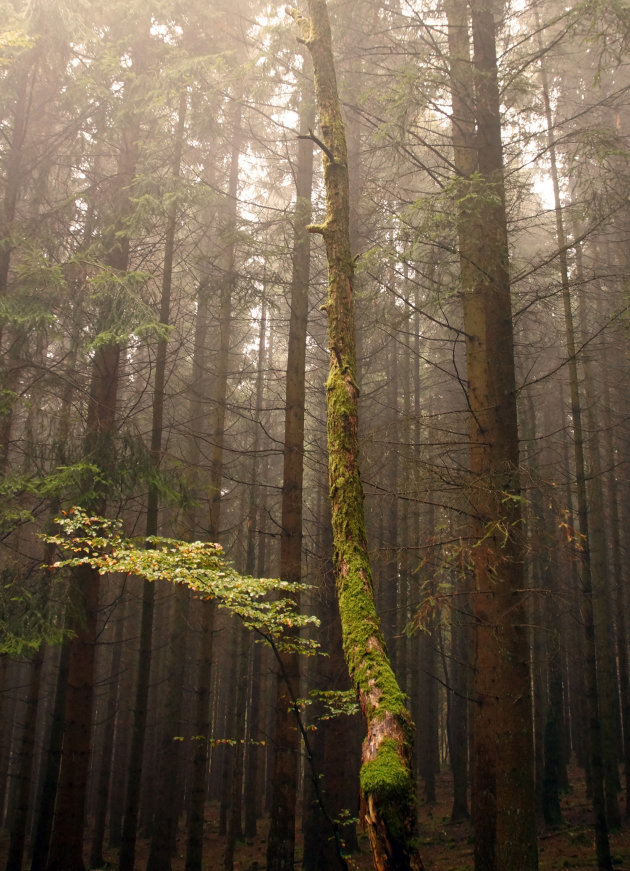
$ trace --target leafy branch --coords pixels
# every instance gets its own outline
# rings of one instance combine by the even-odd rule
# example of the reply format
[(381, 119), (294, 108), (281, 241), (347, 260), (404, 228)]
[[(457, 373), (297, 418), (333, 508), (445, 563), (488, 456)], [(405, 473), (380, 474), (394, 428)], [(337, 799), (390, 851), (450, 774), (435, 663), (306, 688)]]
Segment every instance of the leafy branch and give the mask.
[(140, 539), (131, 539), (124, 536), (120, 521), (89, 515), (81, 508), (75, 507), (56, 519), (61, 532), (42, 536), (43, 540), (60, 548), (68, 555), (52, 564), (52, 568), (90, 566), (101, 574), (118, 573), (137, 575), (151, 581), (163, 580), (188, 586), (205, 599), (215, 599), (219, 605), (239, 617), (247, 628), (254, 629), (277, 648), (304, 653), (313, 653), (318, 645), (314, 640), (301, 637), (298, 630), (309, 625), (318, 625), (317, 618), (300, 613), (291, 595), (300, 590), (307, 589), (307, 585), (266, 578), (258, 578), (242, 575), (227, 561), (221, 544), (202, 541), (187, 541), (156, 536)]

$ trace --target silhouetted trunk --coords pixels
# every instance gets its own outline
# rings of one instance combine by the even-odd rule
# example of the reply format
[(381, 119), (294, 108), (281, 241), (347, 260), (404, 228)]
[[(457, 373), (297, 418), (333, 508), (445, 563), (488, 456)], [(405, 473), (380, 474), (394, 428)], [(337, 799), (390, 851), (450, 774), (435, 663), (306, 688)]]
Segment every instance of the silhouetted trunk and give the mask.
[[(260, 645), (255, 643), (255, 639), (248, 642), (244, 639), (247, 651), (247, 665), (243, 679), (247, 683), (243, 703), (246, 709), (243, 713), (243, 721), (246, 726), (243, 761), (243, 789), (245, 805), (244, 836), (249, 839), (254, 837), (257, 829), (259, 752), (255, 742), (258, 737), (260, 694)], [(254, 430), (251, 463), (251, 477), (248, 492), (247, 525), (247, 547), (244, 574), (252, 576), (256, 574), (256, 563), (257, 545), (261, 548), (259, 531), (260, 507), (260, 489), (258, 485), (260, 477), (260, 453), (261, 443), (265, 363), (266, 359), (267, 303), (263, 289), (259, 327), (255, 409), (253, 418)]]
[[(209, 511), (206, 529), (210, 540), (216, 540), (220, 533), (221, 489), (223, 477), (223, 460), (232, 317), (232, 296), (234, 287), (235, 242), (234, 235), (235, 230), (240, 157), (243, 134), (241, 126), (241, 106), (235, 102), (233, 112), (232, 146), (224, 222), (218, 234), (218, 242), (222, 246), (219, 256), (220, 275), (218, 285), (218, 341), (213, 392), (214, 419), (211, 431), (209, 497)], [(203, 854), (203, 826), (208, 770), (208, 743), (202, 736), (208, 737), (210, 726), (208, 705), (209, 701), (212, 657), (212, 639), (215, 608), (212, 602), (201, 602), (202, 642), (197, 675), (197, 698), (195, 734), (201, 737), (194, 746), (191, 794), (188, 812), (188, 827), (186, 871), (200, 871)]]
[(19, 753), (20, 757), (14, 812), (11, 823), (10, 840), (6, 867), (6, 871), (21, 871), (24, 851), (34, 757), (35, 731), (38, 709), (43, 661), (43, 647), (33, 657), (30, 666), (31, 674), (26, 705), (25, 720)]
[[(426, 601), (421, 600), (419, 604), (420, 612), (424, 611), (424, 619), (419, 627), (418, 648), (418, 673), (417, 692), (422, 701), (416, 722), (418, 754), (418, 768), (420, 776), (424, 782), (424, 795), (426, 803), (431, 805), (436, 803), (436, 779), (439, 772), (438, 717), (438, 701), (436, 676), (437, 656), (436, 644), (439, 631), (430, 602), (434, 598), (435, 591), (432, 579), (425, 579), (420, 575), (424, 597), (429, 600), (428, 608)], [(426, 529), (432, 530), (435, 525), (434, 508), (430, 503), (427, 507)]]
[(244, 781), (245, 813), (244, 824), (244, 835), (246, 839), (251, 840), (256, 836), (258, 828), (257, 824), (262, 801), (261, 795), (262, 787), (260, 782), (261, 762), (264, 749), (260, 744), (261, 738), (261, 732), (260, 725), (262, 717), (261, 706), (261, 646), (250, 639), (250, 651), (249, 684), (250, 688), (249, 707), (247, 719), (248, 727)]
[[(144, 579), (143, 590), (135, 700), (130, 744), (126, 799), (119, 860), (119, 871), (132, 871), (135, 861), (135, 852), (145, 734), (147, 721), (149, 685), (152, 659), (155, 583)], [(168, 340), (165, 335), (158, 340), (155, 369), (152, 410), (151, 439), (151, 461), (156, 475), (159, 474), (162, 455), (163, 422), (166, 374), (166, 359)], [(168, 211), (164, 252), (160, 307), (160, 324), (164, 329), (170, 325), (170, 307), (175, 239), (177, 224), (177, 201), (174, 197)], [(175, 183), (179, 180), (186, 111), (186, 94), (182, 93), (180, 98), (172, 168), (172, 176)], [(149, 487), (145, 531), (147, 537), (158, 535), (159, 529), (159, 487), (155, 480)]]
[[(544, 752), (544, 764), (542, 790), (542, 806), (543, 816), (546, 824), (553, 827), (560, 826), (563, 822), (560, 801), (561, 769), (563, 756), (562, 739), (562, 716), (563, 694), (559, 632), (552, 627), (557, 626), (557, 621), (551, 624), (547, 646), (548, 666), (548, 695), (543, 738)], [(551, 612), (558, 618), (558, 607), (554, 605)]]
[(61, 647), (57, 671), (53, 709), (47, 749), (45, 756), (43, 777), (39, 802), (36, 814), (32, 847), (31, 871), (43, 871), (47, 863), (61, 758), (64, 727), (64, 714), (69, 662), (69, 642), (65, 642)]
[(590, 786), (595, 822), (595, 836), (598, 868), (602, 871), (608, 871), (612, 868), (610, 851), (604, 782), (604, 765), (599, 707), (599, 697), (591, 557), (588, 535), (588, 509), (582, 417), (577, 366), (575, 336), (569, 278), (565, 231), (562, 212), (555, 145), (553, 140), (550, 96), (544, 65), (541, 69), (546, 120), (548, 145), (554, 194), (557, 245), (561, 281), (568, 363), (570, 397), (573, 431), (577, 513), (579, 530), (584, 537), (580, 551), (581, 571), (581, 583), (583, 598), (583, 621), (585, 637), (585, 690), (588, 713), (588, 730)]
[[(313, 165), (313, 145), (308, 139), (299, 139), (296, 179), (296, 199), (293, 234), (293, 270), (291, 287), (289, 337), (286, 376), (285, 417), (280, 545), (280, 578), (285, 581), (298, 582), (302, 581), (302, 503), (305, 389), (305, 365), (310, 257), (310, 238), (306, 228), (310, 220)], [(282, 669), (277, 672), (276, 683), (270, 827), (267, 845), (267, 866), (270, 871), (288, 871), (294, 867), (295, 823), (299, 761), (299, 736), (290, 695), (298, 695), (299, 675), (298, 655), (294, 653), (282, 653)], [(305, 136), (313, 125), (314, 113), (311, 89), (305, 85), (302, 97), (300, 119), (301, 134)], [(310, 65), (305, 61), (307, 75)]]
[[(358, 807), (358, 780), (356, 768), (352, 777), (352, 751), (360, 752), (357, 731), (360, 726), (357, 715), (348, 716), (344, 714), (316, 722), (316, 729), (308, 735), (313, 758), (312, 769), (305, 771), (303, 820), (304, 846), (302, 865), (303, 871), (328, 871), (349, 866), (340, 860), (340, 845), (344, 845), (346, 854), (357, 847), (352, 838), (357, 824), (342, 825), (343, 817), (355, 818)], [(317, 606), (314, 602), (307, 612), (316, 614), (321, 620), (321, 643), (328, 656), (310, 658), (312, 676), (308, 688), (324, 691), (345, 689), (349, 686), (348, 673), (343, 654), (339, 618), (331, 559), (324, 560), (317, 586)], [(317, 550), (323, 555), (332, 553), (330, 529), (322, 529), (321, 534), (321, 546)], [(329, 511), (316, 512), (322, 521), (329, 520)], [(315, 703), (313, 713), (322, 713)], [(314, 776), (318, 781), (318, 789), (313, 785)]]
[(230, 673), (230, 686), (234, 688), (231, 704), (232, 731), (236, 744), (231, 748), (229, 809), (227, 823), (227, 835), (223, 866), (226, 871), (234, 871), (234, 853), (237, 840), (242, 838), (242, 797), (245, 727), (245, 710), (247, 679), (246, 657), (244, 655), (245, 631), (242, 625), (237, 625), (233, 627), (234, 643)]
[(122, 659), (123, 633), (125, 622), (125, 613), (123, 608), (123, 613), (118, 616), (114, 639), (109, 680), (110, 686), (105, 718), (105, 729), (102, 745), (102, 752), (97, 780), (97, 788), (95, 816), (90, 855), (90, 868), (102, 868), (105, 864), (105, 859), (103, 853), (109, 795), (112, 778), (112, 761), (116, 720), (120, 690), (119, 685)]
[[(0, 301), (9, 294), (9, 275), (13, 247), (12, 237), (18, 199), (24, 180), (24, 152), (28, 127), (32, 110), (32, 82), (37, 73), (41, 51), (40, 38), (36, 38), (35, 46), (25, 52), (16, 65), (14, 109), (11, 128), (8, 134), (8, 147), (5, 157), (6, 170), (4, 184), (4, 194), (0, 210)], [(25, 346), (24, 328), (21, 324), (5, 326), (0, 325), (0, 349), (3, 358), (0, 373), (0, 388), (2, 392), (2, 402), (0, 418), (0, 474), (6, 474), (14, 419), (14, 407), (17, 396)], [(9, 73), (9, 82), (14, 77)]]
[[(66, 697), (64, 741), (47, 871), (84, 871), (82, 852), (85, 822), (85, 800), (89, 766), (97, 617), (99, 601), (100, 577), (96, 570), (84, 565), (72, 570), (72, 610), (75, 615), (74, 636), (70, 641), (68, 683)], [(114, 446), (121, 352), (120, 341), (110, 339), (96, 346), (92, 359), (84, 451), (84, 459), (98, 468), (106, 482), (115, 464)], [(121, 147), (116, 176), (121, 202), (117, 204), (118, 219), (105, 233), (103, 262), (116, 278), (128, 271), (129, 246), (127, 219), (132, 209), (130, 190), (135, 174), (138, 157), (139, 114), (132, 111), (128, 125), (121, 133)], [(86, 491), (93, 494), (84, 506), (89, 512), (105, 515), (107, 486), (96, 480), (85, 480)], [(118, 301), (111, 299), (105, 302), (100, 310), (99, 329), (106, 332), (121, 315)], [(138, 42), (133, 53), (138, 76), (142, 71)]]
[[(189, 799), (187, 811), (186, 871), (200, 871), (202, 865), (204, 818), (207, 783), (207, 770), (208, 748), (199, 746), (197, 742), (207, 745), (210, 729), (210, 686), (212, 662), (213, 616), (202, 612), (200, 629), (201, 633), (195, 682), (195, 710), (194, 715), (196, 740), (193, 747)], [(203, 407), (205, 387), (206, 357), (205, 353), (208, 330), (208, 288), (205, 279), (201, 282), (198, 290), (194, 353), (193, 357), (190, 411), (193, 436), (191, 440), (189, 461), (192, 469), (197, 468), (199, 457), (198, 436), (205, 431), (203, 424)], [(189, 513), (189, 525), (192, 532), (199, 527), (194, 507)], [(204, 612), (213, 607), (211, 602), (201, 602), (200, 605)]]
[[(459, 179), (466, 183), (476, 169), (474, 94), (470, 40), (469, 14), (466, 4), (453, 0), (447, 0), (445, 7), (448, 23), (448, 36), (452, 109), (452, 124), (451, 131), (455, 166)], [(472, 688), (469, 679), (472, 618), (466, 617), (471, 603), (462, 595), (463, 607), (457, 611), (459, 618), (452, 630), (454, 661), (452, 671), (453, 691), (449, 696), (449, 744), (454, 781), (453, 820), (468, 816), (468, 773), (469, 699)], [(458, 235), (462, 289), (466, 290), (473, 285), (474, 243), (471, 227), (467, 226), (466, 217), (461, 213), (458, 217)], [(461, 577), (465, 579), (469, 571), (462, 565)]]
[(183, 677), (184, 673), (187, 625), (187, 611), (190, 598), (188, 587), (176, 586), (171, 605), (171, 616), (168, 633), (169, 643), (167, 661), (166, 690), (160, 725), (161, 733), (157, 763), (158, 771), (155, 786), (155, 806), (149, 855), (146, 867), (148, 871), (170, 871), (175, 842), (178, 819), (178, 803), (175, 798), (180, 742), (176, 740), (180, 733)]
[(468, 721), (469, 689), (468, 684), (470, 637), (469, 625), (464, 608), (458, 608), (451, 619), (451, 662), (449, 676), (449, 685), (447, 719), (450, 764), (453, 778), (453, 802), (451, 810), (451, 820), (455, 822), (469, 817), (468, 802)]

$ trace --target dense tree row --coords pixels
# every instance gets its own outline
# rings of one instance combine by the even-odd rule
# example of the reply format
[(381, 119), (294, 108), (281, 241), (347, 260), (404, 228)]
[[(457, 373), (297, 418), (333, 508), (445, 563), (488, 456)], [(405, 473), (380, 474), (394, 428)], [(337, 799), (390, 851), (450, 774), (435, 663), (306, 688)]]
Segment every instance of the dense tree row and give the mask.
[[(434, 803), (437, 773), (451, 771), (454, 820), (472, 814), (476, 871), (537, 868), (536, 825), (561, 825), (560, 797), (573, 759), (588, 773), (599, 869), (612, 868), (607, 833), (620, 825), (630, 803), (630, 697), (627, 629), (628, 381), (628, 14), (623, 4), (498, 3), (493, 0), (329, 4), (343, 122), (326, 112), (331, 64), (321, 56), (323, 0), (290, 12), (263, 2), (63, 2), (4, 3), (0, 67), (0, 533), (0, 764), (7, 867), (74, 871), (115, 857), (126, 871), (137, 865), (138, 838), (147, 843), (150, 871), (170, 869), (177, 844), (188, 871), (202, 868), (204, 822), (216, 811), (230, 869), (239, 839), (267, 832), (267, 868), (294, 868), (296, 838), (303, 840), (304, 869), (344, 867), (343, 851), (357, 848), (355, 817), (375, 818), (380, 772), (358, 774), (364, 728), (355, 708), (344, 652), (369, 725), (372, 713), (351, 634), (343, 583), (352, 561), (339, 544), (364, 540), (349, 507), (355, 494), (353, 443), (341, 440), (333, 415), (352, 418), (335, 377), (358, 399), (362, 493), (373, 588), (389, 657), (416, 724), (414, 779), (422, 807)], [(321, 620), (309, 633), (327, 655), (308, 657), (264, 643), (212, 599), (185, 586), (81, 566), (52, 571), (58, 554), (43, 538), (57, 515), (74, 505), (120, 522), (128, 535), (221, 543), (239, 573), (311, 585), (294, 595), (301, 610)], [(354, 300), (356, 367), (338, 327), (346, 309), (334, 309), (335, 266)], [(341, 250), (331, 243), (333, 200), (342, 208), (349, 236)], [(340, 166), (350, 179), (348, 203), (330, 192)], [(335, 589), (342, 597), (344, 650)]]

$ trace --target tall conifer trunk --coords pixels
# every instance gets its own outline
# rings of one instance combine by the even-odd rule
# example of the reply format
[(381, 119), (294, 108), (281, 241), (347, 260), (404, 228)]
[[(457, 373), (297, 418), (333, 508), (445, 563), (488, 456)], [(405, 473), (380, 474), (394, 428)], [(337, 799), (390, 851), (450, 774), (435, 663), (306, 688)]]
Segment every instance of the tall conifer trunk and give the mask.
[[(15, 79), (15, 101), (6, 159), (6, 170), (4, 182), (4, 195), (0, 204), (0, 301), (8, 296), (11, 258), (13, 248), (12, 235), (20, 191), (24, 182), (24, 153), (31, 112), (31, 89), (38, 70), (41, 53), (41, 44), (38, 40), (33, 48), (28, 49), (16, 64)], [(0, 405), (0, 474), (5, 474), (8, 466), (10, 445), (14, 419), (14, 406), (18, 388), (25, 342), (24, 327), (20, 325), (6, 328), (0, 324), (0, 386), (2, 401)]]
[(9, 848), (5, 871), (21, 871), (25, 843), (28, 814), (28, 802), (32, 779), (35, 744), (35, 731), (41, 684), (44, 650), (43, 645), (34, 655), (30, 664), (31, 673), (26, 708), (25, 720), (19, 753), (20, 761), (14, 811), (11, 827)]
[[(280, 576), (285, 581), (298, 582), (302, 580), (302, 494), (304, 455), (305, 366), (310, 258), (310, 238), (306, 229), (311, 217), (311, 202), (313, 163), (313, 145), (305, 138), (299, 141), (296, 177), (296, 203), (294, 215), (294, 245), (286, 381), (280, 552)], [(269, 871), (287, 871), (294, 868), (295, 822), (299, 761), (299, 736), (291, 698), (298, 695), (299, 667), (297, 653), (282, 653), (282, 668), (276, 676), (275, 721), (270, 829), (267, 850), (267, 864)], [(314, 110), (310, 88), (306, 87), (301, 106), (300, 129), (304, 135), (313, 124)]]
[[(587, 481), (580, 395), (576, 353), (576, 346), (564, 221), (562, 211), (556, 149), (554, 139), (549, 84), (544, 64), (541, 68), (542, 88), (554, 199), (555, 222), (564, 316), (565, 338), (567, 349), (571, 411), (573, 426), (573, 449), (576, 477), (576, 495), (578, 524), (584, 540), (580, 553), (580, 569), (583, 600), (585, 643), (585, 666), (586, 702), (588, 710), (588, 726), (590, 788), (595, 824), (596, 855), (599, 871), (610, 871), (611, 863), (605, 786), (605, 767), (602, 746), (602, 725), (599, 708), (598, 660), (595, 625), (592, 545), (589, 539), (589, 504), (587, 496)], [(619, 812), (616, 803), (616, 793), (612, 795), (609, 790), (610, 809), (619, 821)], [(601, 514), (595, 514), (599, 521)]]
[[(85, 802), (91, 744), (91, 728), (96, 636), (100, 583), (98, 571), (88, 566), (81, 566), (73, 570), (71, 586), (72, 606), (76, 615), (73, 627), (76, 635), (69, 641), (69, 665), (66, 696), (63, 747), (48, 865), (49, 871), (84, 871), (83, 842), (85, 822)], [(115, 339), (98, 345), (93, 355), (84, 448), (85, 459), (99, 468), (107, 479), (115, 459), (113, 453), (120, 372), (121, 345)], [(127, 128), (123, 131), (117, 177), (122, 200), (118, 219), (106, 233), (104, 262), (115, 278), (127, 272), (129, 260), (129, 238), (127, 234), (126, 220), (132, 207), (128, 190), (135, 176), (138, 155), (139, 115), (133, 112)], [(90, 495), (86, 506), (89, 511), (102, 515), (106, 508), (106, 493), (98, 482), (86, 481), (86, 488)], [(100, 328), (105, 331), (121, 315), (113, 293), (111, 299), (106, 301), (100, 313)]]
[[(130, 750), (127, 789), (119, 864), (119, 871), (131, 871), (134, 866), (144, 743), (148, 711), (148, 700), (152, 653), (153, 624), (155, 584), (144, 579), (143, 585), (138, 666)], [(151, 445), (151, 456), (153, 466), (158, 473), (161, 461), (166, 373), (167, 338), (163, 336), (158, 340), (152, 410)], [(166, 328), (170, 322), (170, 305), (172, 282), (172, 273), (177, 222), (177, 200), (174, 199), (169, 209), (167, 220), (160, 306), (160, 324)], [(172, 169), (174, 182), (179, 179), (186, 111), (186, 96), (184, 92), (180, 98)], [(149, 487), (146, 523), (146, 537), (158, 535), (159, 488), (154, 480)]]
[(328, 261), (328, 297), (326, 305), (329, 327), (330, 369), (326, 385), (329, 473), (335, 571), (345, 657), (367, 724), (367, 735), (363, 743), (361, 777), (363, 823), (368, 831), (376, 871), (403, 871), (423, 868), (414, 840), (416, 825), (415, 788), (410, 761), (413, 741), (413, 726), (405, 701), (392, 670), (375, 606), (366, 537), (362, 487), (358, 456), (358, 400), (352, 290), (353, 268), (349, 230), (349, 190), (346, 140), (337, 87), (329, 19), (325, 0), (308, 0), (309, 21), (293, 11), (313, 61), (316, 99), (320, 119), (326, 199), (326, 221), (309, 229), (324, 236)]
[[(233, 132), (227, 195), (226, 212), (220, 238), (223, 247), (219, 259), (221, 272), (218, 291), (218, 320), (219, 343), (217, 353), (213, 394), (215, 414), (212, 428), (209, 489), (210, 493), (208, 517), (206, 530), (210, 540), (216, 539), (220, 533), (221, 488), (223, 477), (223, 460), (232, 319), (232, 298), (234, 287), (235, 234), (240, 155), (243, 135), (240, 103), (235, 102), (233, 110)], [(201, 868), (203, 852), (203, 827), (208, 771), (208, 743), (210, 727), (209, 705), (215, 604), (205, 600), (201, 605), (201, 647), (196, 679), (197, 703), (195, 713), (197, 735), (204, 738), (196, 741), (193, 756), (192, 786), (188, 815), (189, 826), (186, 859), (186, 871), (197, 871)]]
[[(473, 710), (472, 811), (475, 839), (475, 871), (535, 871), (537, 863), (528, 636), (524, 592), (522, 522), (520, 504), (519, 457), (512, 322), (495, 31), (492, 0), (470, 0), (474, 54), (472, 66), (468, 47), (469, 17), (465, 3), (449, 3), (454, 151), (464, 195), (460, 197), (459, 231), (471, 444), (471, 471), (468, 495), (474, 519), (472, 558), (474, 567), (473, 613), (475, 632), (474, 706)], [(470, 111), (474, 84), (474, 116)]]

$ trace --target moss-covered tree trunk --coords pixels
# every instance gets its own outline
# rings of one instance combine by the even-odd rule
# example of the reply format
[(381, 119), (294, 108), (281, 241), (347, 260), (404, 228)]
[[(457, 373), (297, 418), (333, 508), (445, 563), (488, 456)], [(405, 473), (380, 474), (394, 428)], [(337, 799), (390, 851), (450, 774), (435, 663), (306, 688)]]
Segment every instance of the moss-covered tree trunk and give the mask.
[(326, 0), (308, 0), (309, 20), (293, 12), (300, 24), (302, 39), (309, 49), (313, 61), (316, 99), (320, 119), (324, 174), (326, 193), (326, 219), (323, 225), (309, 228), (324, 237), (328, 261), (328, 296), (326, 307), (329, 323), (330, 368), (327, 386), (329, 474), (335, 570), (345, 658), (366, 720), (367, 734), (362, 747), (361, 787), (362, 791), (362, 821), (368, 832), (376, 871), (402, 871), (423, 868), (413, 840), (416, 826), (415, 789), (410, 762), (413, 738), (413, 725), (402, 693), (391, 667), (374, 602), (372, 582), (366, 539), (362, 484), (359, 472), (358, 449), (358, 387), (356, 381), (352, 285), (353, 269), (349, 229), (349, 191), (346, 141), (336, 81)]

